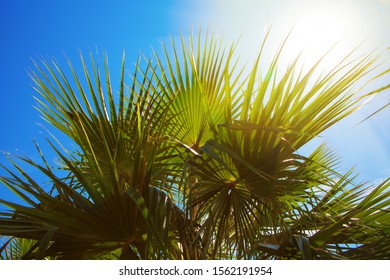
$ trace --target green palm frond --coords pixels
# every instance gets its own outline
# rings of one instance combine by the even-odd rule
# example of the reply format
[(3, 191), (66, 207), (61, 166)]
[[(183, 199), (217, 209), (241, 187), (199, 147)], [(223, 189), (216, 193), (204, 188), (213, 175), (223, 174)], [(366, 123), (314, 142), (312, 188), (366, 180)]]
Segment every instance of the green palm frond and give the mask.
[[(256, 61), (253, 68), (241, 89), (242, 102), (239, 103), (238, 114), (228, 122), (218, 123), (218, 131), (200, 149), (202, 157), (194, 159), (192, 163), (194, 170), (192, 175), (197, 178), (197, 183), (192, 185), (193, 207), (199, 207), (199, 220), (206, 219), (210, 225), (206, 228), (215, 232), (203, 234), (208, 238), (212, 238), (214, 246), (220, 246), (220, 250), (226, 250), (226, 244), (231, 244), (236, 251), (235, 257), (245, 257), (253, 241), (257, 239), (259, 226), (275, 232), (283, 232), (289, 236), (288, 229), (291, 225), (286, 223), (284, 215), (294, 205), (310, 199), (314, 184), (320, 184), (320, 180), (326, 180), (322, 170), (311, 163), (312, 159), (306, 159), (298, 154), (299, 149), (330, 126), (356, 110), (359, 104), (353, 85), (371, 70), (374, 61), (367, 55), (351, 63), (345, 62), (338, 65), (328, 74), (315, 80), (314, 76), (317, 65), (304, 74), (297, 66), (297, 61), (290, 65), (285, 72), (277, 76), (277, 68), (282, 48), (276, 54), (265, 77), (258, 76), (260, 56)], [(225, 91), (232, 88), (226, 86), (224, 95), (230, 95)], [(341, 71), (345, 74), (336, 80)], [(214, 248), (213, 253), (214, 258), (218, 250)]]
[(37, 251), (37, 242), (33, 240), (29, 239), (17, 238), (13, 237), (4, 242), (4, 243), (0, 249), (0, 259), (7, 260), (16, 260), (24, 258), (33, 254)]
[[(284, 236), (280, 238), (283, 231), (277, 234), (264, 236), (252, 251), (252, 256), (259, 258), (299, 259), (304, 258), (317, 259), (387, 259), (390, 253), (385, 240), (388, 238), (389, 226), (388, 214), (390, 199), (389, 201), (388, 180), (376, 186), (364, 184), (354, 184), (355, 176), (352, 170), (343, 175), (336, 172), (329, 172), (329, 165), (337, 160), (324, 147), (320, 147), (308, 158), (317, 160), (307, 162), (315, 167), (305, 169), (305, 178), (309, 170), (314, 170), (319, 180), (312, 181), (313, 191), (310, 198), (302, 201), (301, 203), (291, 204), (292, 210), (285, 212), (285, 221), (288, 221), (289, 227), (285, 229)], [(322, 174), (318, 173), (322, 168)]]
[[(163, 44), (163, 57), (154, 52), (161, 75), (157, 79), (163, 79), (164, 83), (160, 83), (167, 95), (175, 97), (170, 108), (171, 113), (176, 116), (169, 129), (169, 134), (175, 136), (182, 142), (196, 150), (211, 138), (217, 124), (224, 122), (226, 106), (230, 107), (229, 114), (237, 114), (240, 99), (238, 87), (243, 70), (236, 71), (238, 61), (233, 58), (235, 46), (233, 45), (229, 48), (224, 47), (221, 41), (213, 36), (206, 35), (202, 46), (202, 36), (199, 32), (197, 45), (191, 36), (189, 44), (182, 37), (181, 48), (176, 47), (176, 43), (172, 39), (172, 50)], [(231, 89), (228, 93), (224, 90), (228, 84)]]
[[(63, 164), (62, 168), (71, 174), (63, 178), (57, 177), (52, 169), (46, 165), (42, 166), (26, 158), (21, 159), (44, 174), (53, 184), (51, 192), (55, 195), (49, 195), (42, 187), (15, 164), (22, 177), (8, 171), (13, 178), (2, 178), (3, 183), (23, 197), (29, 203), (30, 207), (18, 205), (2, 201), (6, 205), (18, 213), (17, 218), (3, 220), (1, 233), (6, 235), (22, 225), (32, 227), (28, 232), (13, 234), (16, 236), (37, 239), (40, 232), (45, 232), (45, 236), (39, 240), (41, 246), (46, 247), (47, 253), (66, 258), (87, 258), (128, 246), (136, 247), (136, 243), (144, 243), (144, 235), (152, 234), (152, 239), (159, 244), (160, 252), (164, 252), (161, 240), (148, 213), (145, 198), (153, 185), (164, 186), (169, 179), (166, 175), (172, 175), (174, 170), (170, 161), (171, 156), (161, 131), (169, 118), (166, 101), (148, 80), (139, 81), (135, 80), (125, 95), (124, 62), (122, 66), (122, 79), (120, 83), (119, 101), (120, 105), (117, 110), (110, 82), (106, 59), (104, 64), (105, 70), (106, 92), (101, 81), (99, 70), (92, 59), (93, 80), (83, 58), (81, 58), (87, 86), (89, 93), (83, 88), (74, 68), (70, 65), (75, 90), (65, 73), (54, 63), (43, 62), (44, 70), (37, 65), (38, 73), (33, 76), (39, 96), (40, 111), (46, 120), (68, 136), (78, 145), (78, 151), (66, 155), (53, 147)], [(135, 253), (145, 258), (143, 249), (138, 248)], [(46, 243), (47, 238), (55, 243)], [(148, 68), (146, 72), (155, 70)]]

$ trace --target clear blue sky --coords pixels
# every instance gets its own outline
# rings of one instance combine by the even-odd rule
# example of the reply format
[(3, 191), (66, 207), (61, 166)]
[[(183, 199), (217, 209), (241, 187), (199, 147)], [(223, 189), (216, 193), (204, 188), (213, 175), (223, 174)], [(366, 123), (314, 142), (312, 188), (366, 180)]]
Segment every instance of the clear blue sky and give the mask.
[[(26, 155), (36, 159), (38, 157), (31, 139), (36, 139), (43, 147), (47, 147), (44, 139), (49, 135), (36, 123), (43, 123), (35, 109), (34, 93), (26, 71), (32, 67), (31, 59), (40, 55), (57, 58), (63, 62), (64, 52), (72, 60), (77, 60), (78, 50), (103, 49), (108, 53), (112, 72), (117, 69), (123, 50), (126, 50), (127, 64), (133, 63), (140, 52), (149, 55), (152, 47), (159, 48), (159, 40), (165, 40), (170, 36), (179, 36), (181, 32), (188, 35), (193, 27), (213, 27), (220, 31), (227, 40), (235, 40), (243, 34), (238, 50), (245, 54), (254, 52), (265, 29), (272, 25), (276, 33), (285, 34), (293, 22), (308, 34), (314, 30), (306, 27), (315, 27), (315, 34), (319, 29), (331, 39), (332, 34), (343, 36), (346, 42), (344, 46), (353, 47), (360, 39), (368, 38), (367, 50), (376, 47), (390, 46), (390, 0), (330, 0), (326, 1), (284, 0), (269, 1), (259, 0), (225, 0), (179, 0), (153, 1), (115, 0), (111, 1), (91, 0), (0, 0), (0, 83), (1, 87), (0, 132), (0, 150), (11, 154)], [(356, 165), (364, 180), (374, 180), (390, 176), (390, 109), (359, 126), (354, 126), (364, 117), (366, 111), (324, 134), (325, 139), (344, 160), (346, 166)], [(389, 101), (389, 95), (384, 94), (376, 98), (371, 108), (377, 107)], [(9, 197), (9, 193), (0, 185), (0, 197)], [(10, 166), (5, 156), (0, 155), (0, 163)], [(322, 36), (311, 41), (325, 40), (320, 43), (324, 46), (328, 37)], [(44, 148), (51, 161), (55, 159), (48, 149)], [(298, 36), (300, 43), (305, 42), (301, 32)], [(322, 21), (313, 23), (311, 17)], [(310, 47), (317, 50), (320, 45), (315, 45)], [(294, 48), (303, 47), (297, 43)]]

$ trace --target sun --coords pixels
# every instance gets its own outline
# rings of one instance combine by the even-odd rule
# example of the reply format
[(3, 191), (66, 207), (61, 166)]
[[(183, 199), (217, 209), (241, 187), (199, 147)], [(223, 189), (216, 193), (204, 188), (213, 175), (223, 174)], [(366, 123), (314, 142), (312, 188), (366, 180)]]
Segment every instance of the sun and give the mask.
[(312, 65), (328, 52), (327, 59), (329, 60), (332, 55), (331, 53), (331, 49), (337, 47), (338, 44), (345, 44), (348, 42), (343, 42), (343, 37), (345, 41), (346, 24), (343, 21), (337, 20), (324, 13), (320, 13), (310, 13), (307, 15), (300, 17), (298, 21), (293, 26), (286, 48), (291, 56), (301, 54), (302, 61), (307, 65)]
[[(318, 0), (314, 1), (304, 0), (287, 1), (283, 0), (268, 1), (264, 0), (244, 0), (240, 1), (230, 0), (213, 0), (214, 6), (201, 22), (211, 22), (228, 38), (235, 40), (238, 36), (243, 47), (241, 51), (245, 56), (256, 55), (261, 41), (267, 31), (271, 30), (270, 49), (276, 49), (292, 29), (289, 38), (284, 50), (286, 58), (292, 60), (301, 53), (301, 61), (307, 66), (311, 65), (328, 52), (323, 62), (325, 66), (335, 65), (358, 46), (372, 39), (365, 40), (372, 35), (373, 26), (376, 21), (371, 11), (375, 5), (360, 1), (346, 0)], [(386, 3), (390, 0), (379, 0)]]
[(343, 1), (304, 1), (301, 5), (296, 8), (294, 15), (288, 24), (283, 24), (291, 26), (292, 30), (286, 49), (288, 49), (291, 56), (301, 53), (301, 59), (304, 64), (308, 66), (315, 64), (318, 60), (324, 56), (323, 65), (329, 67), (333, 66), (339, 62), (349, 54), (367, 38), (367, 26), (362, 26), (360, 19), (364, 7), (360, 5), (351, 5), (351, 2)]

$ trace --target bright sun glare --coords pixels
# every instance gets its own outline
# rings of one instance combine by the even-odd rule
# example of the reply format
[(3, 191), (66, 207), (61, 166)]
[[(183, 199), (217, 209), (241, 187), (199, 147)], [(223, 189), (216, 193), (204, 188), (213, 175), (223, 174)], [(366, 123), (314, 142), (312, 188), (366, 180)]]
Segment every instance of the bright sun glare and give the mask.
[[(283, 0), (270, 1), (260, 0), (213, 0), (215, 6), (208, 16), (221, 32), (234, 40), (241, 36), (240, 43), (245, 49), (239, 51), (245, 54), (250, 53), (256, 56), (260, 38), (264, 37), (264, 32), (270, 28), (273, 39), (268, 43), (273, 44), (271, 48), (275, 49), (285, 37), (292, 28), (292, 32), (285, 48), (285, 56), (292, 59), (301, 52), (301, 60), (306, 66), (310, 66), (331, 49), (324, 62), (324, 66), (334, 65), (353, 50), (357, 46), (365, 41), (371, 35), (372, 27), (367, 22), (368, 5), (359, 0), (359, 5), (351, 0), (320, 0), (316, 1), (302, 0), (287, 1)], [(370, 21), (375, 23), (375, 18), (371, 17)]]
[(351, 5), (352, 2), (344, 1), (301, 1), (301, 5), (297, 7), (292, 21), (293, 29), (289, 42), (288, 50), (293, 55), (302, 51), (302, 61), (309, 66), (314, 64), (315, 62), (329, 51), (323, 63), (323, 66), (331, 66), (336, 64), (359, 45), (363, 43), (370, 35), (369, 28), (371, 27), (366, 24), (362, 24), (362, 16), (366, 7), (363, 4), (359, 5)]
[(345, 31), (345, 23), (333, 20), (325, 14), (317, 14), (310, 14), (300, 18), (298, 22), (294, 25), (290, 39), (288, 42), (288, 49), (290, 53), (295, 54), (302, 52), (302, 59), (306, 64), (310, 65), (314, 64), (317, 60), (339, 42), (341, 42)]

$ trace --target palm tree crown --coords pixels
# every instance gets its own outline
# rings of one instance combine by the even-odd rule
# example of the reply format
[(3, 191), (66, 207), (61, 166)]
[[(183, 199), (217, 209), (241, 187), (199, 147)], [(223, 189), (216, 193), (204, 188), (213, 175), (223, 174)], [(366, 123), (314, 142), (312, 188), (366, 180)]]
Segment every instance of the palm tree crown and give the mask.
[(235, 45), (227, 48), (213, 36), (199, 37), (196, 43), (193, 37), (188, 44), (183, 38), (179, 48), (172, 40), (172, 48), (163, 45), (163, 54), (154, 53), (154, 59), (138, 61), (129, 83), (125, 74), (125, 58), (122, 64), (118, 90), (112, 88), (106, 56), (101, 70), (93, 56), (89, 65), (81, 55), (83, 80), (69, 61), (69, 74), (54, 61), (35, 63), (36, 71), (31, 74), (37, 93), (38, 109), (45, 120), (72, 140), (77, 148), (66, 152), (51, 144), (62, 164), (54, 168), (42, 157), (42, 164), (23, 157), (22, 161), (34, 167), (49, 179), (51, 188), (48, 192), (13, 160), (13, 169), (2, 166), (10, 175), (0, 178), (1, 182), (20, 196), (26, 204), (21, 205), (0, 199), (12, 211), (0, 213), (0, 234), (9, 237), (0, 250), (2, 258), (105, 259), (381, 259), (390, 257), (389, 180), (376, 185), (356, 184), (353, 170), (341, 174), (338, 170), (338, 158), (323, 144), (305, 156), (299, 150), (328, 128), (353, 112), (363, 103), (362, 93), (353, 86), (377, 66), (376, 59), (372, 54), (353, 60), (348, 58), (320, 77), (316, 73), (320, 62), (307, 71), (300, 69), (298, 57), (285, 69), (278, 68), (283, 47), (279, 48), (265, 72), (263, 65), (263, 46), (249, 71), (234, 58)]

